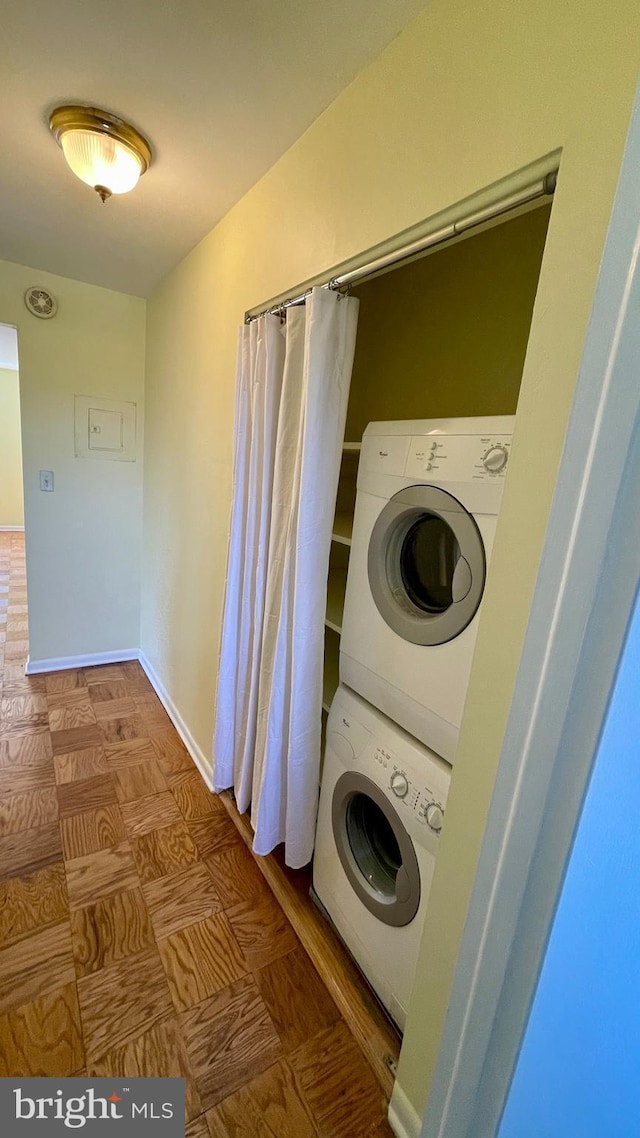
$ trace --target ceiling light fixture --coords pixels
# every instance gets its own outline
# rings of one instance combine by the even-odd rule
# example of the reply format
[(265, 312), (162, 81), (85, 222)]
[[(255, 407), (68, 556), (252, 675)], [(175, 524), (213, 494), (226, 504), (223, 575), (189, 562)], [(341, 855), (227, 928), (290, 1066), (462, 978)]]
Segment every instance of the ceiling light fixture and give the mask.
[(123, 194), (133, 189), (141, 176), (150, 166), (152, 157), (149, 143), (136, 129), (122, 119), (100, 109), (78, 105), (64, 105), (55, 109), (50, 116), (50, 128), (74, 174), (97, 192), (103, 202), (113, 194)]

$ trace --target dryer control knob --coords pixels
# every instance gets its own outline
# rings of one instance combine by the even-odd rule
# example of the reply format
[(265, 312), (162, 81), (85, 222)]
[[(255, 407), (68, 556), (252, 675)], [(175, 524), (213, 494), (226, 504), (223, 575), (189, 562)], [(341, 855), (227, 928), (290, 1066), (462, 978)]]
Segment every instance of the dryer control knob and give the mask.
[(490, 448), (483, 457), (482, 461), (486, 470), (490, 472), (500, 472), (506, 466), (508, 459), (508, 452), (504, 446), (496, 446)]
[(426, 808), (425, 816), (427, 823), (434, 832), (439, 833), (442, 828), (443, 820), (443, 812), (440, 806), (437, 803), (433, 802)]
[(405, 775), (401, 772), (396, 771), (392, 775), (390, 781), (390, 788), (397, 797), (404, 798), (408, 794), (409, 784)]

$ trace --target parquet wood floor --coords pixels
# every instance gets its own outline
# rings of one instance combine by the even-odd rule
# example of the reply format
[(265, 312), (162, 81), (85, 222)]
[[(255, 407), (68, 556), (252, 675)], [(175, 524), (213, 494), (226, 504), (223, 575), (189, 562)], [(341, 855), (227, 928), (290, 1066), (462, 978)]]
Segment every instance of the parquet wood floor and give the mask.
[(187, 1138), (383, 1138), (392, 1134), (386, 1122), (386, 1096), (222, 802), (209, 793), (139, 664), (127, 663), (26, 678), (23, 671), (28, 649), (23, 535), (0, 533), (0, 1075), (183, 1075), (187, 1081)]

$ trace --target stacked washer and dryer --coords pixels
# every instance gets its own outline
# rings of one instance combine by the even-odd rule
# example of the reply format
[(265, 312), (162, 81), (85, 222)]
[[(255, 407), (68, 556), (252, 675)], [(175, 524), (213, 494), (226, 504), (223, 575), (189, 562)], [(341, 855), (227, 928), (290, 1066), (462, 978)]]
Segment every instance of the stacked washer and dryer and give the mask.
[(329, 712), (313, 871), (313, 892), (393, 1020), (403, 1030), (413, 982), (475, 644), (479, 615), (510, 452), (513, 416), (372, 423), (364, 432), (358, 472), (354, 522), (340, 648), (340, 684)]

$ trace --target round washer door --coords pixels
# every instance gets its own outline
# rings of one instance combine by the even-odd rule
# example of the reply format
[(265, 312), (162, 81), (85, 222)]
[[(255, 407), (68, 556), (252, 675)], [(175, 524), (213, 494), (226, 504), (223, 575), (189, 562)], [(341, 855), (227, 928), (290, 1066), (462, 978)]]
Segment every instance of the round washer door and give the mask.
[(438, 645), (452, 640), (464, 630), (473, 618), (481, 601), (486, 575), (486, 558), (481, 534), (473, 517), (455, 497), (440, 488), (427, 485), (418, 485), (403, 489), (391, 498), (382, 510), (372, 530), (368, 553), (368, 576), (373, 599), (383, 619), (403, 640), (422, 645)]
[(334, 789), (332, 801), (333, 834), (341, 864), (354, 891), (369, 911), (385, 924), (398, 927), (409, 924), (418, 910), (420, 899), (420, 872), (413, 844), (396, 810), (376, 784), (364, 775), (351, 771), (340, 777)]

